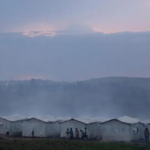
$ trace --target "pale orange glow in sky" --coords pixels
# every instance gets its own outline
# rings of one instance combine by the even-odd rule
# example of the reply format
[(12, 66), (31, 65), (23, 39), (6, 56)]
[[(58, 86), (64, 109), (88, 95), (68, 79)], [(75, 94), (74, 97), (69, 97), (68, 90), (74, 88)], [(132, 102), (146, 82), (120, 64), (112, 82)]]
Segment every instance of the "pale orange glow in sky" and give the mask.
[(28, 24), (25, 26), (20, 27), (16, 28), (13, 29), (13, 32), (23, 32), (23, 35), (31, 37), (34, 37), (42, 35), (49, 36), (54, 36), (57, 34), (53, 31), (57, 30), (55, 28), (48, 24), (44, 23), (39, 23), (35, 24)]
[(101, 32), (107, 34), (112, 33), (123, 32), (127, 32), (125, 31), (129, 32), (127, 31), (132, 32), (139, 32), (150, 31), (150, 26), (146, 25), (148, 26), (144, 26), (143, 24), (143, 27), (135, 27), (127, 28), (123, 27), (121, 28), (117, 27), (119, 28), (115, 27), (109, 27), (97, 26), (93, 26), (93, 30), (97, 32)]
[(42, 75), (24, 75), (26, 76), (21, 76), (13, 78), (15, 80), (24, 80), (37, 79), (41, 79), (45, 80), (48, 79), (46, 76)]
[[(150, 24), (148, 23), (143, 23), (142, 26), (137, 24), (137, 26), (130, 24), (130, 26), (126, 23), (116, 25), (114, 24), (110, 25), (112, 24), (95, 24), (88, 22), (87, 25), (93, 29), (93, 31), (97, 32), (101, 32), (105, 34), (121, 32), (129, 31), (130, 32), (135, 32), (150, 31)], [(54, 31), (63, 31), (66, 29), (63, 27), (58, 26), (54, 28), (53, 26), (45, 23), (44, 24), (40, 23), (36, 23), (38, 24), (29, 24), (23, 27), (19, 27), (15, 29), (13, 29), (13, 31), (18, 32), (23, 32), (23, 35), (30, 36), (28, 37), (33, 37), (42, 35), (49, 36), (54, 36), (58, 34)], [(38, 32), (33, 32), (35, 31), (40, 31)]]
[(52, 36), (52, 37), (56, 35), (56, 33), (52, 31), (41, 31), (34, 33), (36, 32), (30, 31), (32, 32), (25, 32), (22, 34), (30, 37), (34, 37), (42, 35), (47, 36)]
[(121, 31), (117, 29), (109, 28), (98, 27), (94, 27), (93, 30), (96, 32), (101, 32), (105, 34), (113, 33), (120, 32), (121, 32)]
[(121, 32), (141, 32), (150, 31), (150, 29), (136, 30), (119, 30), (115, 29), (117, 30), (113, 29), (108, 29), (104, 30), (101, 28), (94, 28), (92, 29), (96, 32), (100, 32), (106, 34), (114, 33)]
[(53, 26), (47, 23), (29, 23), (24, 26), (20, 26), (12, 29), (11, 32), (24, 32), (39, 31), (44, 31), (44, 32), (48, 31), (52, 31), (56, 30)]

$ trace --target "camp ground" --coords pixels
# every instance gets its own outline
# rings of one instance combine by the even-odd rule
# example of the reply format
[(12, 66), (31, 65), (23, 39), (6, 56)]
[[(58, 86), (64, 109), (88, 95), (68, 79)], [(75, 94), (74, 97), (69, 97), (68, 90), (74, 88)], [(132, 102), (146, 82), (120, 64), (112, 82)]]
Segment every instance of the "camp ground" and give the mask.
[[(6, 133), (9, 133), (9, 136), (14, 137), (27, 137), (32, 138), (30, 137), (45, 138), (66, 138), (66, 130), (72, 128), (75, 138), (75, 131), (76, 127), (80, 132), (80, 130), (85, 131), (85, 128), (87, 128), (87, 132), (88, 138), (89, 140), (116, 141), (128, 141), (126, 142), (134, 141), (138, 141), (145, 138), (144, 135), (144, 131), (146, 127), (148, 127), (150, 131), (150, 122), (147, 118), (147, 120), (143, 120), (136, 118), (132, 118), (127, 116), (123, 116), (123, 117), (112, 119), (104, 120), (100, 119), (88, 118), (72, 118), (68, 117), (64, 118), (46, 117), (34, 117), (30, 118), (20, 117), (0, 117), (0, 135), (6, 135)], [(79, 135), (81, 139), (81, 131)]]

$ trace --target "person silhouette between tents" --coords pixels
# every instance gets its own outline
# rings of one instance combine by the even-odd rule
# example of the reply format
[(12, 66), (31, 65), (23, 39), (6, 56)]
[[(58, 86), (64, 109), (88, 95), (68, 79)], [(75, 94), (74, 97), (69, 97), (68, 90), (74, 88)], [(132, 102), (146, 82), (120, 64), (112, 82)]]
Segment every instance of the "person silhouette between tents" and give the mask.
[(150, 135), (148, 127), (147, 129), (146, 127), (144, 131), (145, 141), (147, 143), (149, 143), (149, 135)]
[(76, 138), (79, 139), (79, 131), (76, 127), (75, 132)]
[(70, 134), (69, 128), (67, 128), (66, 135), (67, 140), (68, 139)]
[(32, 131), (32, 138), (34, 138), (34, 131)]

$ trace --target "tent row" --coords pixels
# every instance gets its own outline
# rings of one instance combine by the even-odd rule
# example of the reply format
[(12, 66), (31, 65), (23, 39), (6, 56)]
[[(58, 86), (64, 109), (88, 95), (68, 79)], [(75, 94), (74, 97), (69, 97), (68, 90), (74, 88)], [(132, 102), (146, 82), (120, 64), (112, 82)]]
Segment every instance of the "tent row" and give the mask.
[(87, 128), (87, 134), (89, 139), (103, 140), (106, 141), (132, 141), (137, 140), (144, 139), (144, 134), (143, 134), (146, 127), (148, 127), (150, 131), (150, 124), (148, 123), (144, 123), (137, 120), (130, 120), (130, 118), (126, 118), (113, 119), (106, 121), (102, 122), (98, 122), (86, 123), (80, 120), (80, 121), (76, 119), (70, 119), (63, 121), (54, 121), (56, 122), (44, 121), (36, 118), (24, 119), (20, 120), (12, 121), (2, 118), (0, 118), (0, 134), (6, 134), (7, 131), (12, 136), (32, 137), (32, 133), (34, 130), (34, 136), (37, 137), (52, 137), (52, 138), (56, 137), (61, 138), (65, 138), (66, 136), (66, 130), (72, 128), (74, 133), (77, 127), (79, 131), (82, 130), (84, 131), (85, 127)]
[(60, 133), (60, 123), (58, 122), (47, 122), (34, 118), (27, 119), (14, 121), (10, 121), (3, 118), (0, 118), (0, 133), (1, 135), (5, 135), (8, 131), (10, 136), (17, 136), (22, 137), (20, 136), (27, 137), (32, 137), (32, 132), (34, 132), (34, 136), (37, 137), (59, 137)]

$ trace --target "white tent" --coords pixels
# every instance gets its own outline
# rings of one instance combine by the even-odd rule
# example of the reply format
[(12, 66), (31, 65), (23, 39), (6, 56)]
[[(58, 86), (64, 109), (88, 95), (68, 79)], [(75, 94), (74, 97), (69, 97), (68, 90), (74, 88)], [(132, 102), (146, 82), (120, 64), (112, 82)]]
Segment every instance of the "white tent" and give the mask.
[(107, 120), (106, 119), (100, 118), (93, 118), (87, 117), (84, 117), (80, 118), (74, 118), (77, 120), (83, 122), (87, 124), (99, 122), (103, 122)]
[(132, 124), (131, 125), (133, 132), (132, 131), (133, 136), (133, 140), (139, 140), (144, 139), (144, 131), (147, 125), (143, 123), (139, 122), (140, 123)]
[(18, 137), (22, 136), (23, 128), (23, 121), (25, 120), (18, 120), (16, 121), (11, 121), (10, 124), (10, 135), (13, 136), (20, 136)]
[(51, 122), (64, 121), (69, 120), (72, 118), (70, 117), (59, 117), (45, 116), (37, 116), (33, 118), (36, 118), (45, 122)]
[(133, 131), (134, 127), (138, 126), (135, 124), (127, 123), (119, 121), (121, 120), (116, 119), (112, 119), (112, 120), (107, 121), (100, 124), (101, 131), (102, 135), (102, 139), (105, 141), (128, 141), (137, 140), (137, 137), (134, 135), (137, 134), (138, 133)]
[[(146, 125), (144, 129), (143, 132), (144, 133), (145, 128), (148, 128), (150, 133), (150, 123), (146, 124)], [(144, 135), (143, 133), (143, 138), (145, 139)]]
[(46, 129), (46, 123), (43, 121), (39, 120), (35, 118), (30, 118), (32, 119), (24, 120), (23, 123), (23, 137), (32, 137), (32, 131), (34, 131), (34, 136), (37, 137), (46, 137), (46, 131), (45, 133)]
[(17, 114), (16, 115), (6, 116), (2, 117), (5, 118), (7, 120), (12, 121), (23, 120), (28, 118), (21, 116)]
[(27, 120), (24, 120), (23, 123), (23, 136), (26, 137), (32, 137), (32, 131), (34, 131), (34, 136), (37, 137), (59, 137), (60, 135), (60, 123), (58, 122), (45, 122), (41, 120), (35, 118), (31, 118)]
[[(74, 132), (75, 134), (75, 129), (76, 127), (79, 131), (82, 130), (84, 131), (86, 126), (88, 126), (86, 124), (82, 122), (75, 119), (71, 119), (66, 121), (61, 122), (61, 130), (60, 137), (64, 137), (62, 138), (66, 137), (66, 131), (68, 127), (68, 129), (72, 128), (73, 130), (73, 134)], [(75, 136), (75, 135), (74, 133), (74, 138)]]
[(48, 123), (47, 122), (46, 129), (46, 137), (60, 137), (60, 124), (57, 120), (56, 122)]
[(0, 117), (0, 133), (1, 135), (5, 135), (7, 133), (5, 132), (10, 132), (10, 121), (6, 119)]
[(131, 132), (133, 140), (137, 140), (144, 139), (144, 131), (146, 126), (145, 121), (140, 120), (142, 119), (137, 118), (133, 118), (126, 116), (124, 116), (117, 119), (122, 122), (131, 124)]
[(23, 117), (19, 115), (14, 115), (10, 116), (6, 116), (4, 117), (7, 121), (8, 119), (10, 123), (9, 129), (11, 137), (12, 136), (22, 136), (22, 124), (24, 119), (25, 121), (25, 117)]
[(88, 134), (88, 139), (94, 139), (99, 140), (103, 137), (102, 136), (99, 124), (98, 122), (93, 123), (95, 122), (91, 123), (90, 122), (87, 126)]
[(120, 120), (119, 121), (127, 123), (134, 124), (140, 122), (140, 120), (136, 118), (132, 118), (128, 116), (124, 116), (116, 119)]

